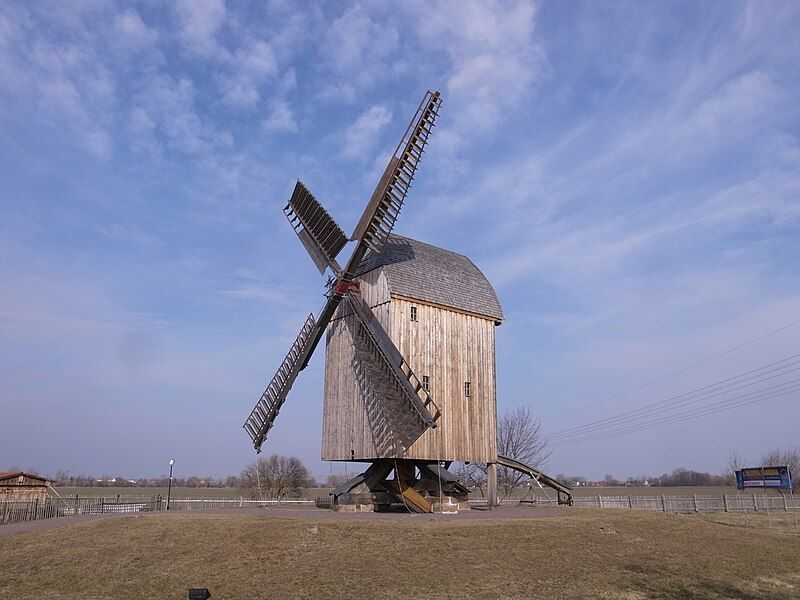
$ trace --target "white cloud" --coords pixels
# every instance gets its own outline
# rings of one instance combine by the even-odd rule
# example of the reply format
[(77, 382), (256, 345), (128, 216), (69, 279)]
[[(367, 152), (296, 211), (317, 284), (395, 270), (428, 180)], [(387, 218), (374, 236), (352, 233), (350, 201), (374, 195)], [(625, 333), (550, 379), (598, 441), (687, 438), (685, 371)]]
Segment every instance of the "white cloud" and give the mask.
[(241, 299), (254, 300), (263, 303), (271, 303), (290, 304), (291, 300), (287, 294), (274, 288), (274, 286), (270, 286), (258, 284), (251, 284), (234, 289), (224, 290), (220, 293), (224, 296)]
[(499, 2), (461, 2), (431, 10), (419, 4), (414, 5), (414, 13), (417, 17), (416, 30), (421, 39), (426, 54), (444, 54), (449, 57), (446, 97), (459, 133), (489, 131), (506, 118), (506, 114), (519, 107), (524, 100), (530, 96), (534, 84), (542, 69), (544, 53), (534, 36), (535, 8), (532, 2), (522, 0), (511, 4)]
[(112, 137), (106, 132), (101, 130), (87, 132), (85, 138), (85, 144), (87, 149), (98, 159), (108, 159), (112, 153), (113, 147)]
[(195, 102), (196, 91), (192, 82), (187, 78), (175, 80), (164, 74), (156, 74), (145, 79), (142, 91), (135, 96), (131, 112), (139, 132), (146, 136), (146, 141), (152, 141), (155, 131), (165, 147), (187, 154), (207, 156), (220, 149), (227, 149), (234, 143), (230, 133), (218, 129), (198, 112)]
[(342, 155), (347, 158), (364, 158), (372, 151), (379, 139), (380, 134), (385, 127), (392, 119), (392, 111), (387, 105), (374, 105), (359, 116), (344, 132), (344, 145), (342, 151)]
[(346, 78), (346, 83), (342, 82), (333, 85), (342, 89), (354, 85), (360, 88), (366, 88), (390, 75), (393, 55), (399, 44), (399, 35), (395, 27), (385, 18), (380, 21), (375, 21), (359, 3), (347, 10), (330, 25), (322, 40), (321, 49), (325, 62), (331, 66), (335, 73)]
[(204, 56), (209, 56), (218, 51), (219, 47), (216, 37), (226, 18), (226, 9), (224, 0), (177, 0), (174, 5), (179, 17), (181, 24), (180, 36), (188, 52)]
[(129, 8), (119, 13), (114, 17), (113, 28), (113, 38), (117, 41), (123, 41), (126, 46), (133, 49), (147, 48), (152, 46), (157, 43), (158, 36), (157, 32), (153, 29), (144, 24), (140, 16), (134, 9)]
[(316, 96), (320, 100), (324, 102), (328, 102), (348, 104), (354, 104), (358, 96), (358, 90), (351, 84), (344, 82), (338, 81), (336, 82), (327, 82), (322, 85)]
[(235, 51), (226, 62), (226, 70), (219, 73), (218, 77), (223, 95), (222, 100), (225, 104), (235, 108), (252, 108), (261, 100), (261, 88), (266, 81), (277, 74), (277, 65), (275, 57), (270, 45), (261, 40), (251, 42)]
[(110, 131), (118, 102), (116, 81), (113, 73), (98, 55), (93, 34), (81, 29), (68, 39), (52, 35), (29, 14), (17, 16), (16, 24), (20, 42), (0, 48), (0, 91), (9, 94), (7, 101), (15, 103), (31, 122), (51, 126), (54, 136), (69, 137), (74, 147), (82, 148), (98, 159), (107, 159), (110, 155), (113, 147)]
[(273, 107), (269, 116), (262, 121), (261, 125), (263, 130), (268, 133), (279, 132), (294, 132), (298, 130), (298, 126), (295, 120), (292, 110), (286, 101), (282, 100), (278, 100), (273, 103)]

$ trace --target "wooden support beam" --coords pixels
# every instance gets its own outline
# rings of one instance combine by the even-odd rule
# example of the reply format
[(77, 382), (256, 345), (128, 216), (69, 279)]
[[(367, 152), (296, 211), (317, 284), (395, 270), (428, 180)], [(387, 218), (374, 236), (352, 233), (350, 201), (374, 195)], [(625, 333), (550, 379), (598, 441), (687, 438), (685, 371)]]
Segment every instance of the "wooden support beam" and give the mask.
[(404, 484), (398, 479), (394, 479), (384, 483), (385, 488), (393, 495), (396, 501), (403, 502), (407, 508), (412, 512), (421, 513), (431, 513), (433, 508), (432, 503), (413, 488)]
[(487, 466), (487, 484), (488, 504), (490, 508), (493, 507), (498, 506), (497, 489), (497, 463), (489, 463)]

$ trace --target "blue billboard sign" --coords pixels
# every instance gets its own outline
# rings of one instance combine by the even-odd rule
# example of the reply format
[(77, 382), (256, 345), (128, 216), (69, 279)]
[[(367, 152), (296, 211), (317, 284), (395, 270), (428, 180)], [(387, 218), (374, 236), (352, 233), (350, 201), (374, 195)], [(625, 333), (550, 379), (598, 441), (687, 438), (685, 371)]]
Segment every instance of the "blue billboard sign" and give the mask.
[(735, 472), (737, 484), (737, 489), (742, 490), (748, 488), (767, 488), (792, 489), (791, 475), (787, 466), (773, 467), (744, 468)]

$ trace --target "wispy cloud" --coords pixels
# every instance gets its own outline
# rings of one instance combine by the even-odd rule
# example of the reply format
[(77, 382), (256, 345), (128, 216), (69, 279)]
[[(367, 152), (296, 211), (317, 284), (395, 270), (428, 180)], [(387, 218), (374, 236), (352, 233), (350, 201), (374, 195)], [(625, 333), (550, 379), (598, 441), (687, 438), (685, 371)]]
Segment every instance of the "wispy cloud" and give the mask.
[(174, 4), (180, 23), (179, 35), (187, 52), (195, 53), (205, 57), (221, 50), (217, 40), (217, 35), (225, 20), (227, 12), (224, 0), (180, 0)]
[(347, 158), (364, 158), (368, 156), (380, 140), (380, 135), (383, 130), (390, 122), (393, 114), (391, 108), (385, 105), (374, 105), (362, 113), (344, 132), (342, 155)]
[(288, 103), (283, 100), (277, 100), (273, 105), (270, 113), (268, 117), (262, 121), (262, 127), (264, 131), (268, 133), (275, 132), (294, 132), (298, 130), (298, 126), (292, 111)]
[[(57, 414), (57, 401), (88, 407), (73, 424), (85, 439), (102, 443), (101, 431), (126, 436), (115, 411), (125, 410), (135, 434), (125, 446), (141, 457), (161, 443), (149, 410), (169, 414), (160, 433), (172, 440), (176, 422), (206, 427), (227, 445), (214, 456), (223, 470), (236, 471), (249, 456), (239, 422), (308, 313), (323, 301), (318, 275), (280, 212), (296, 178), (303, 178), (343, 225), (353, 224), (424, 89), (441, 89), (445, 106), (398, 225), (399, 232), (469, 254), (496, 285), (509, 320), (497, 331), (501, 406), (528, 401), (544, 415), (614, 392), (790, 320), (800, 295), (800, 146), (796, 124), (800, 115), (800, 13), (794, 4), (707, 6), (585, 6), (578, 12), (559, 4), (507, 1), (443, 3), (245, 4), (208, 0), (160, 4), (0, 3), (0, 271), (4, 348), (0, 395), (26, 410)], [(586, 454), (563, 447), (555, 458), (561, 470), (649, 470), (705, 455), (712, 464), (727, 436), (717, 432), (667, 452), (655, 449), (630, 458), (605, 445)], [(321, 375), (315, 362), (286, 405), (286, 436), (275, 435), (276, 450), (299, 454), (318, 466), (318, 447), (295, 439), (317, 440)], [(789, 336), (686, 379), (686, 386), (789, 349)], [(743, 417), (730, 416), (725, 431), (754, 447), (766, 438)], [(1, 438), (0, 454), (12, 455), (28, 441)], [(790, 405), (774, 405), (786, 424), (798, 420)], [(61, 422), (43, 425), (47, 439), (58, 440)], [(155, 468), (148, 457), (134, 466), (146, 474)]]

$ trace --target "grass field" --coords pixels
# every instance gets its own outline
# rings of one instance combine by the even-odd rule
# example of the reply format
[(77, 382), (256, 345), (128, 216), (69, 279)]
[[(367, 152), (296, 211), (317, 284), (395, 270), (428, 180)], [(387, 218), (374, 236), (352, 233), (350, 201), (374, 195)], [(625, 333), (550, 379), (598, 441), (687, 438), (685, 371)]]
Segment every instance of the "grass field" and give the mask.
[[(796, 598), (800, 597), (800, 536), (714, 522), (703, 515), (681, 516), (647, 512), (570, 509), (563, 516), (515, 519), (501, 518), (470, 520), (408, 516), (398, 520), (311, 520), (247, 515), (157, 514), (149, 516), (108, 518), (51, 530), (0, 537), (0, 598), (185, 598), (188, 586), (209, 587), (214, 598), (398, 598), (421, 597), (460, 598)], [(317, 523), (318, 534), (309, 533), (307, 525)]]
[[(168, 491), (166, 487), (147, 487), (143, 488), (133, 487), (65, 487), (55, 489), (62, 496), (73, 497), (77, 494), (82, 497), (112, 497), (117, 495), (124, 496), (136, 496), (153, 497), (160, 495), (165, 499)], [(238, 499), (242, 494), (241, 490), (234, 488), (179, 488), (173, 487), (171, 491), (171, 498), (182, 499), (216, 498), (227, 499)], [(301, 491), (303, 497), (313, 499), (319, 496), (327, 496), (330, 488), (308, 488)]]

